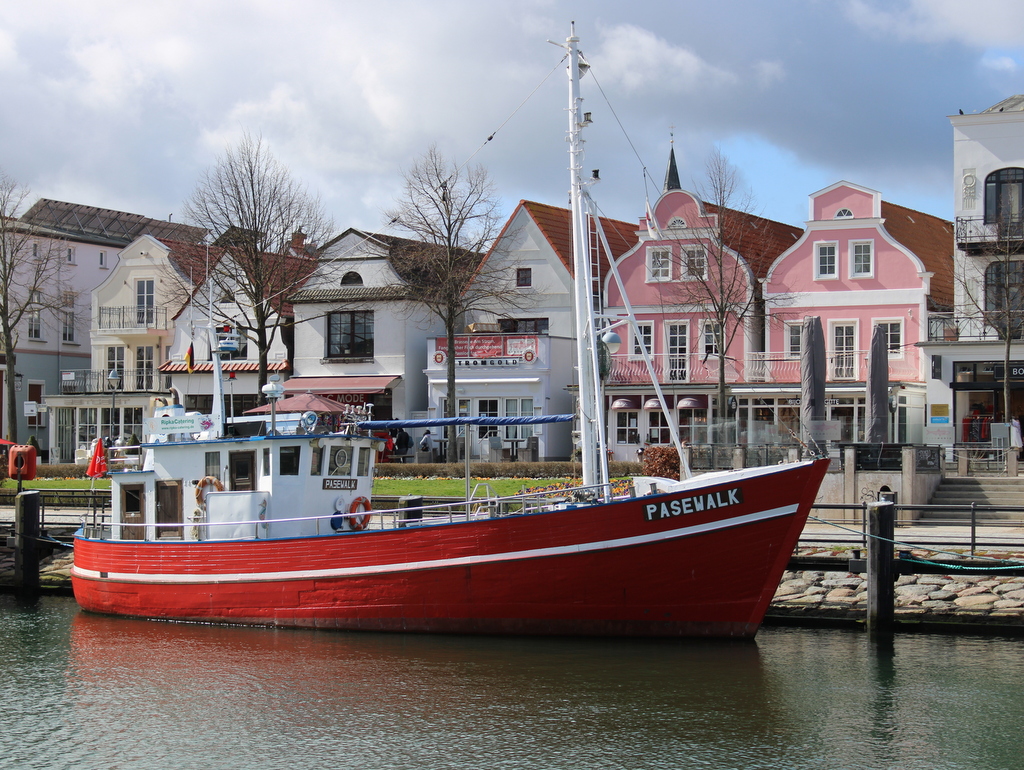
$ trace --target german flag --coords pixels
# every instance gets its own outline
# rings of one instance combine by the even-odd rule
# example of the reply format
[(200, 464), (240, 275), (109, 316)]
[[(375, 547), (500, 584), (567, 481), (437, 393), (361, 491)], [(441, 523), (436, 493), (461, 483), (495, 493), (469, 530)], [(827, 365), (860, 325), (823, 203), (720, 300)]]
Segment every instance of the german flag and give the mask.
[(193, 373), (194, 369), (194, 347), (191, 342), (185, 354), (185, 362), (187, 370), (189, 374)]

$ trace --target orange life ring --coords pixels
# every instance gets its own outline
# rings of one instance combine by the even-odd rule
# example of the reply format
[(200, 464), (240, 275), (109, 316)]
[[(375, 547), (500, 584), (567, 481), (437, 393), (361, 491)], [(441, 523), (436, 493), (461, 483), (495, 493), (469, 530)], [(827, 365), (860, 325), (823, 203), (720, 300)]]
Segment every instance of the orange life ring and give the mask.
[(196, 500), (198, 505), (205, 508), (206, 494), (208, 485), (212, 485), (216, 491), (223, 491), (224, 487), (220, 479), (214, 476), (206, 476), (196, 483)]
[(366, 496), (359, 496), (353, 500), (350, 506), (349, 512), (353, 514), (362, 511), (367, 512), (362, 516), (351, 516), (347, 517), (350, 529), (354, 531), (361, 531), (367, 528), (371, 519), (371, 515), (370, 511), (372, 510), (371, 502)]

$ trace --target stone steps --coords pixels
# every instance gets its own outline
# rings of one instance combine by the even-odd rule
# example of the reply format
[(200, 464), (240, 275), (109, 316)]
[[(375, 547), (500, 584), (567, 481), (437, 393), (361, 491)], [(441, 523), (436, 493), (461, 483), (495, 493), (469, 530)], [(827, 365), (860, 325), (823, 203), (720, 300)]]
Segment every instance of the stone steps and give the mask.
[[(970, 520), (970, 504), (1011, 507), (1024, 506), (1024, 477), (946, 477), (929, 500), (930, 505), (945, 505), (964, 506), (962, 511), (923, 512), (922, 520), (936, 519), (949, 520)], [(995, 519), (1018, 520), (1024, 517), (1024, 513), (1009, 511), (1005, 512), (993, 511), (985, 511), (982, 517), (988, 520)]]

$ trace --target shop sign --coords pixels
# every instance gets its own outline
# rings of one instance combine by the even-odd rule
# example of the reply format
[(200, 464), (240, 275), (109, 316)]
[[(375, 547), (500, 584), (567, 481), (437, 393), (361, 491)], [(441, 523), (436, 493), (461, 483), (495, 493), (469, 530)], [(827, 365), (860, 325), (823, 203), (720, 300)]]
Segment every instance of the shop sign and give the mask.
[[(1010, 362), (1009, 367), (1009, 380), (1020, 380), (1024, 379), (1024, 362)], [(993, 365), (993, 372), (995, 380), (1003, 380), (1005, 368), (1001, 362)]]
[[(539, 350), (538, 338), (533, 336), (480, 335), (465, 335), (454, 338), (454, 355), (457, 360), (474, 359), (522, 359), (528, 362), (535, 358)], [(447, 340), (443, 338), (435, 338), (435, 363), (443, 363), (448, 351)]]

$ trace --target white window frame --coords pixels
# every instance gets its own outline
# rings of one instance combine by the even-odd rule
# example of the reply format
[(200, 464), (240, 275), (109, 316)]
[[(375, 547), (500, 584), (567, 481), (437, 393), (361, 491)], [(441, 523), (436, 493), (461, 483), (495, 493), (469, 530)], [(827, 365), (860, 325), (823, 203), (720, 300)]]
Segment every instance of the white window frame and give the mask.
[(40, 309), (28, 310), (27, 316), (28, 320), (27, 331), (27, 338), (31, 340), (38, 341), (43, 340), (42, 329), (42, 314)]
[(632, 343), (630, 349), (630, 358), (634, 360), (643, 360), (643, 354), (641, 351), (641, 346), (645, 346), (648, 354), (653, 356), (654, 321), (636, 321), (636, 327), (632, 332)]
[(802, 322), (786, 322), (784, 332), (784, 343), (785, 357), (788, 359), (800, 359), (802, 352)]
[[(875, 271), (875, 254), (874, 245), (872, 240), (858, 240), (849, 242), (849, 254), (850, 274), (851, 278), (873, 278)], [(869, 249), (869, 261), (868, 270), (863, 270), (858, 268), (857, 259), (857, 248), (866, 246)]]
[(99, 267), (105, 269), (108, 267), (107, 262), (107, 252), (104, 250), (99, 250)]
[(74, 247), (67, 247), (66, 252), (66, 263), (72, 265), (76, 264), (76, 251)]
[[(886, 346), (889, 359), (902, 359), (904, 356), (903, 349), (904, 331), (902, 319), (877, 319), (872, 322), (876, 326), (882, 325), (886, 327)], [(895, 327), (896, 334), (893, 336), (893, 327)]]
[(664, 374), (670, 382), (688, 382), (689, 366), (689, 322), (685, 320), (666, 320), (663, 326), (665, 358)]
[[(814, 276), (815, 280), (837, 280), (839, 277), (839, 255), (838, 242), (834, 241), (823, 241), (814, 243)], [(832, 250), (831, 258), (832, 266), (832, 273), (826, 273), (822, 272), (822, 250), (830, 247)]]
[[(857, 361), (858, 339), (858, 324), (856, 320), (851, 319), (847, 320), (834, 320), (829, 323), (829, 354), (832, 360), (831, 373), (831, 379), (847, 381), (856, 379), (858, 372)], [(840, 348), (836, 345), (837, 339), (836, 335), (838, 328), (852, 327), (851, 341), (849, 347)]]
[(701, 325), (701, 341), (700, 346), (702, 355), (720, 355), (721, 351), (718, 349), (718, 345), (720, 326), (718, 322), (711, 320), (704, 320)]
[(667, 282), (672, 280), (671, 273), (672, 253), (670, 247), (664, 246), (655, 246), (647, 248), (647, 283), (654, 283)]
[[(706, 281), (708, 269), (707, 251), (702, 245), (696, 244), (682, 246), (681, 266), (684, 280), (695, 280)], [(692, 268), (696, 266), (699, 266), (699, 272)]]

